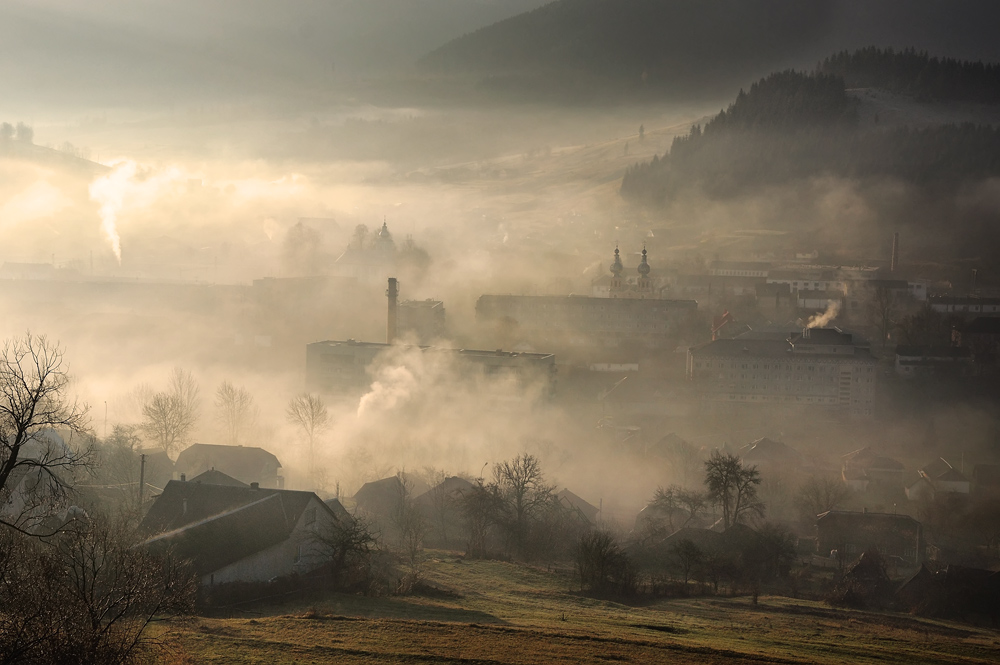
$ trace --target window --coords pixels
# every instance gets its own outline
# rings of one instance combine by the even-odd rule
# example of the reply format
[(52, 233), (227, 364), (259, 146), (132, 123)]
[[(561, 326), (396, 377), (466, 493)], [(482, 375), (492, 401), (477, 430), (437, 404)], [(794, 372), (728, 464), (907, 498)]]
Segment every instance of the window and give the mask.
[(310, 525), (316, 522), (317, 509), (314, 506), (305, 510), (305, 525)]

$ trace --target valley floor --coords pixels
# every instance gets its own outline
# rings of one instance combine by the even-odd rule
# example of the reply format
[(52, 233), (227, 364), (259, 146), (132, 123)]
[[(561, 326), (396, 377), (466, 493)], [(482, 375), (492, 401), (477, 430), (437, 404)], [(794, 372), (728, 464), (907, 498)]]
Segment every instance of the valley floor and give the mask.
[(1000, 648), (1000, 631), (897, 614), (832, 609), (822, 603), (763, 595), (755, 608), (748, 598), (707, 597), (663, 600), (636, 605), (592, 599), (576, 593), (571, 575), (503, 562), (470, 562), (438, 552), (424, 564), (424, 579), (438, 592), (404, 597), (374, 598), (335, 594), (319, 600), (292, 600), (282, 605), (244, 606), (231, 612), (236, 618), (198, 617), (164, 628), (168, 662), (327, 663), (670, 663), (762, 662), (787, 663), (993, 663)]

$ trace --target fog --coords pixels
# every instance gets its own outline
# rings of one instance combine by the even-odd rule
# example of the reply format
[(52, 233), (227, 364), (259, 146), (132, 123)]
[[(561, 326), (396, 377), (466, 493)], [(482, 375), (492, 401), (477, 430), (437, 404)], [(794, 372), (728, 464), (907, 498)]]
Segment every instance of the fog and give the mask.
[[(671, 338), (676, 348), (551, 348), (506, 336), (499, 326), (476, 319), (476, 301), (482, 294), (589, 295), (620, 245), (631, 278), (644, 246), (654, 271), (684, 273), (718, 259), (743, 258), (760, 238), (774, 238), (775, 251), (816, 252), (824, 265), (886, 264), (893, 228), (904, 228), (905, 258), (920, 278), (958, 282), (991, 251), (965, 236), (945, 239), (930, 225), (945, 216), (986, 224), (998, 211), (996, 178), (965, 184), (952, 199), (930, 200), (922, 187), (891, 177), (860, 179), (828, 174), (719, 197), (693, 187), (659, 208), (639, 205), (618, 194), (626, 168), (665, 154), (673, 142), (732, 102), (738, 89), (715, 98), (646, 100), (592, 105), (489, 101), (436, 90), (412, 70), (418, 57), (453, 38), (542, 2), (217, 2), (5, 2), (3, 10), (0, 121), (31, 125), (34, 146), (0, 156), (0, 263), (52, 265), (43, 280), (6, 275), (0, 284), (3, 338), (31, 330), (61, 341), (71, 365), (75, 391), (90, 404), (91, 429), (99, 437), (143, 418), (134, 398), (138, 385), (161, 391), (175, 366), (192, 372), (201, 389), (201, 415), (189, 441), (220, 440), (213, 404), (216, 387), (228, 380), (249, 390), (261, 412), (250, 443), (277, 454), (289, 487), (350, 495), (364, 483), (400, 471), (442, 470), (477, 477), (485, 467), (526, 451), (538, 456), (552, 481), (576, 492), (627, 526), (659, 485), (699, 482), (668, 458), (651, 458), (647, 449), (674, 432), (705, 456), (716, 448), (736, 449), (763, 436), (779, 439), (837, 470), (841, 455), (872, 444), (914, 466), (940, 454), (990, 461), (998, 425), (993, 404), (930, 399), (926, 394), (879, 397), (880, 416), (860, 423), (804, 410), (714, 418), (697, 413), (683, 377), (685, 348), (708, 342), (711, 318), (743, 306), (737, 298), (697, 296), (702, 334)], [(512, 341), (519, 351), (556, 352), (559, 387), (550, 399), (536, 383), (465, 384), (461, 368), (400, 345), (369, 367), (370, 386), (351, 396), (330, 397), (333, 424), (322, 437), (314, 470), (284, 413), (290, 397), (305, 390), (305, 344), (325, 340), (385, 341), (385, 277), (324, 285), (316, 292), (265, 300), (254, 279), (341, 276), (337, 263), (362, 224), (375, 234), (384, 222), (399, 248), (408, 242), (418, 260), (397, 265), (403, 300), (441, 299), (447, 311), (447, 331), (435, 347), (494, 350)], [(635, 395), (607, 397), (624, 373), (589, 371), (594, 363), (648, 363), (656, 372)], [(832, 306), (765, 322), (794, 329), (851, 324)], [(636, 439), (623, 442), (610, 424), (642, 431)]]

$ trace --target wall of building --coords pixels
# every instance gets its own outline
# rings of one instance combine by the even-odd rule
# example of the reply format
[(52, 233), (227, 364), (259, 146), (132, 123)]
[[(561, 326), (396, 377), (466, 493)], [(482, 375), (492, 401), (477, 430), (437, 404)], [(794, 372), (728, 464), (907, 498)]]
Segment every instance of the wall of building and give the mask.
[[(234, 582), (265, 582), (277, 577), (314, 570), (324, 563), (321, 550), (315, 546), (315, 535), (332, 526), (332, 518), (318, 497), (312, 497), (288, 539), (284, 541), (201, 577), (201, 584), (209, 586)], [(316, 516), (314, 522), (307, 524), (310, 515)]]

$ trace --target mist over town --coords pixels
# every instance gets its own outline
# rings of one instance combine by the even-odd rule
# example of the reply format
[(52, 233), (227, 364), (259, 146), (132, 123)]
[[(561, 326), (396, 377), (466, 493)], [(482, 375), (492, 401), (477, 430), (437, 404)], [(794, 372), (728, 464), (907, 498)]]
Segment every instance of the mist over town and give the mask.
[(1000, 637), (1000, 47), (994, 34), (1000, 10), (985, 0), (386, 0), (0, 1), (0, 663), (265, 662), (993, 662)]

